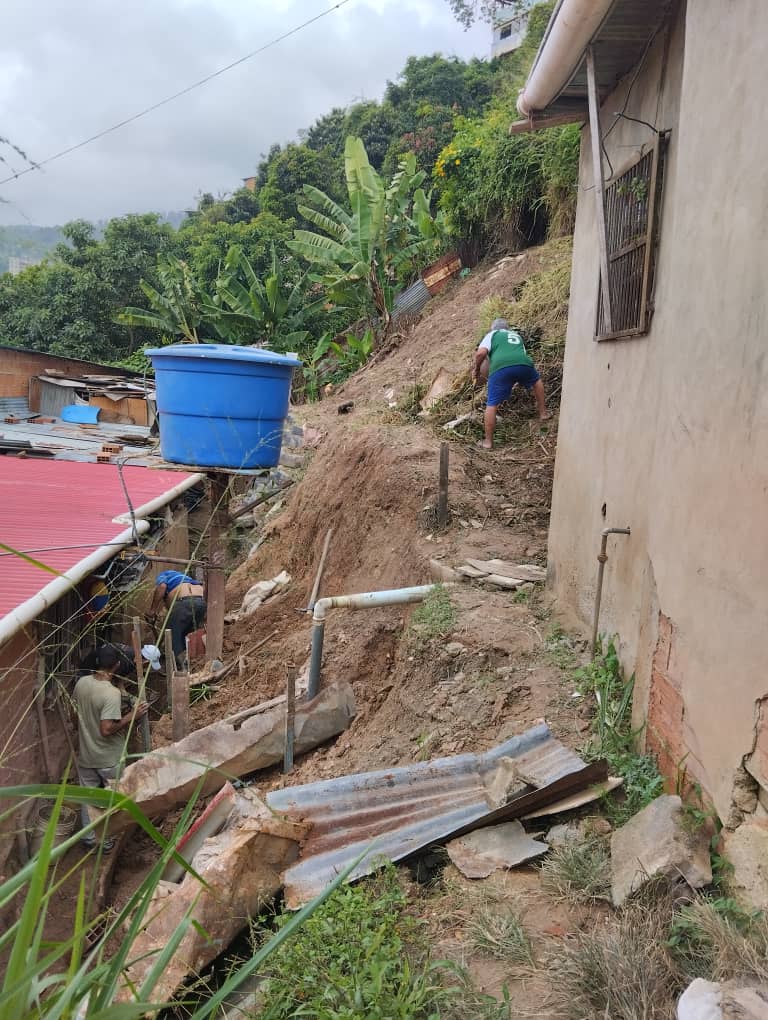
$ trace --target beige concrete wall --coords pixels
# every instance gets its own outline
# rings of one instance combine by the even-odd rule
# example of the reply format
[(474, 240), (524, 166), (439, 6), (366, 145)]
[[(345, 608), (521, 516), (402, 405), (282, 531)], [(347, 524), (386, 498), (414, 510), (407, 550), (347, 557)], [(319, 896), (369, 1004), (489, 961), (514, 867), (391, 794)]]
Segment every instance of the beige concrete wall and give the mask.
[[(593, 341), (597, 294), (598, 252), (595, 225), (588, 129), (584, 133), (564, 382), (550, 539), (550, 578), (557, 597), (586, 623), (592, 610), (600, 531), (603, 526), (632, 526), (631, 538), (610, 538), (601, 630), (620, 634), (622, 661), (639, 678), (635, 712), (641, 719), (650, 708), (667, 772), (683, 756), (688, 771), (714, 799), (720, 815), (728, 816), (734, 772), (753, 747), (756, 701), (768, 692), (768, 541), (768, 361), (768, 133), (764, 128), (765, 58), (768, 6), (758, 0), (725, 5), (719, 0), (697, 0), (682, 11), (669, 37), (658, 36), (631, 91), (625, 112), (672, 131), (663, 203), (654, 318), (647, 337), (598, 344)], [(622, 120), (605, 143), (616, 171), (636, 159), (650, 133), (640, 125)], [(628, 79), (603, 103), (602, 122), (606, 129), (627, 100)]]

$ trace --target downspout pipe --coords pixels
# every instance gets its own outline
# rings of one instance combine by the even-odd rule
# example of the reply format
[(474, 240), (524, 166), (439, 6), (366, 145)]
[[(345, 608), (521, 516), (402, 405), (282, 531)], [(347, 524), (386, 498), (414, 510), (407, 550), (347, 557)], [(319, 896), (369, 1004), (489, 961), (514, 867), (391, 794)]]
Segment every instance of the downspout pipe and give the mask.
[(313, 611), (311, 654), (307, 698), (312, 699), (319, 693), (325, 622), (327, 614), (331, 609), (343, 608), (357, 610), (422, 602), (432, 591), (441, 586), (436, 584), (322, 598), (316, 602)]
[(631, 532), (629, 527), (624, 528), (604, 528), (601, 534), (601, 543), (598, 558), (599, 563), (596, 588), (591, 647), (592, 658), (594, 659), (597, 651), (599, 618), (602, 594), (604, 570), (607, 559), (607, 547), (608, 537), (613, 534), (630, 536)]
[(522, 116), (530, 118), (537, 112), (545, 109), (551, 104), (570, 81), (582, 61), (585, 51), (614, 5), (614, 0), (560, 0), (551, 17), (532, 69), (517, 102), (517, 108)]

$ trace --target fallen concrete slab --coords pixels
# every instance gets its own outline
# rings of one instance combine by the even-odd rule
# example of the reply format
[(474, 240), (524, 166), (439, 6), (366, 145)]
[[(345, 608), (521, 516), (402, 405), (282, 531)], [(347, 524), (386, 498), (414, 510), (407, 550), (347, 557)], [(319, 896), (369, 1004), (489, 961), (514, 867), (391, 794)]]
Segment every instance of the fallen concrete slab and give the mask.
[(475, 879), (486, 878), (500, 868), (509, 869), (548, 852), (548, 845), (529, 836), (519, 821), (514, 820), (509, 822), (475, 831), (451, 841), (447, 844), (446, 849), (452, 862), (466, 877)]
[[(188, 801), (202, 780), (202, 796), (218, 791), (227, 781), (275, 764), (283, 758), (285, 734), (285, 700), (283, 696), (195, 731), (182, 740), (146, 755), (127, 768), (117, 786), (119, 791), (132, 799), (148, 817), (156, 817)], [(297, 703), (295, 719), (295, 754), (301, 754), (325, 742), (345, 730), (355, 716), (354, 695), (349, 684), (329, 684), (311, 701)], [(129, 815), (117, 814), (110, 821), (110, 833), (131, 824)]]
[(614, 906), (621, 906), (629, 896), (651, 878), (658, 875), (673, 879), (682, 878), (693, 888), (700, 888), (711, 883), (712, 877), (709, 849), (709, 836), (702, 826), (696, 829), (686, 823), (680, 798), (672, 794), (659, 797), (612, 834), (611, 846), (612, 896)]
[(237, 792), (235, 806), (227, 826), (221, 833), (206, 840), (193, 858), (193, 867), (205, 885), (188, 873), (179, 885), (162, 881), (149, 908), (147, 922), (133, 944), (130, 956), (135, 961), (126, 971), (126, 985), (118, 996), (121, 1002), (133, 1001), (133, 989), (140, 988), (161, 952), (189, 911), (193, 922), (152, 992), (152, 1002), (167, 1002), (187, 977), (198, 973), (227, 947), (233, 939), (279, 890), (282, 884), (281, 871), (297, 857), (300, 843), (306, 836), (307, 826), (278, 818), (251, 790)]

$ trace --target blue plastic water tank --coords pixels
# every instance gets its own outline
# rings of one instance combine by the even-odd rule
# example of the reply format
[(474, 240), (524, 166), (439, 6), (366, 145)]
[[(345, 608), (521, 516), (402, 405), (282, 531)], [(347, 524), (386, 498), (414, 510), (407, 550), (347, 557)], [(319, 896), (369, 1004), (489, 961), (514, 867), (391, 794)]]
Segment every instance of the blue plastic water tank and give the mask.
[(292, 371), (302, 363), (292, 357), (254, 348), (222, 344), (176, 344), (169, 347), (146, 349), (155, 370), (162, 456), (168, 461), (204, 467), (222, 467), (248, 469), (273, 467), (279, 462), (283, 426), (288, 410)]

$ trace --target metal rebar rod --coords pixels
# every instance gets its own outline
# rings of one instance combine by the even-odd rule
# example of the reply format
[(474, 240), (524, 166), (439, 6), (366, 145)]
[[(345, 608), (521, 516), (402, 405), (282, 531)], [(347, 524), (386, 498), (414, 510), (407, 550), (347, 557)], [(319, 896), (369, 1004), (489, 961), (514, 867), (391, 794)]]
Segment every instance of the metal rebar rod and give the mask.
[(607, 544), (608, 536), (612, 534), (631, 535), (630, 528), (607, 528), (602, 531), (600, 550), (598, 557), (598, 571), (596, 587), (591, 647), (592, 658), (594, 659), (597, 650), (599, 618), (601, 605), (604, 570), (607, 559)]

